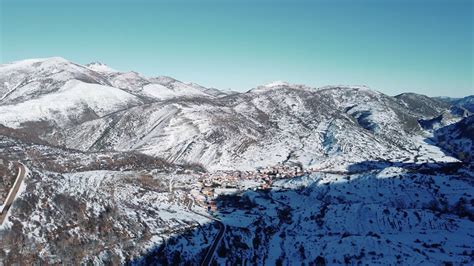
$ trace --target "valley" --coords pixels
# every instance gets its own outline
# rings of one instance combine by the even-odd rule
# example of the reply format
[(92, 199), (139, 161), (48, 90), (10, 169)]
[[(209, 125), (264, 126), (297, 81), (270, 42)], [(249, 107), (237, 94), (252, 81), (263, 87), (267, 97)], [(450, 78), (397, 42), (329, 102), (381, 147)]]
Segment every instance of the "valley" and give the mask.
[[(162, 76), (147, 77), (135, 72), (120, 72), (100, 63), (82, 65), (56, 57), (21, 61), (0, 65), (0, 201), (11, 205), (0, 227), (0, 264), (10, 265), (15, 262), (52, 264), (205, 265), (345, 265), (349, 264), (434, 265), (470, 265), (474, 260), (474, 171), (473, 156), (474, 128), (471, 97), (461, 100), (446, 100), (410, 93), (390, 96), (364, 86), (331, 86), (316, 88), (276, 81), (244, 92), (223, 91)], [(13, 185), (18, 175), (22, 176), (22, 187)], [(11, 190), (17, 197), (6, 200)]]

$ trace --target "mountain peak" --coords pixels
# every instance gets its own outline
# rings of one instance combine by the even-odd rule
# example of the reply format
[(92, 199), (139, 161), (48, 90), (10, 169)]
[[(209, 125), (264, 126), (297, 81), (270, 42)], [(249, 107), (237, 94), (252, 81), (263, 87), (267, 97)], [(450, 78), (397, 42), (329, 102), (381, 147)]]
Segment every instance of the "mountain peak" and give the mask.
[(310, 88), (304, 85), (294, 84), (285, 81), (277, 80), (257, 87), (248, 91), (249, 92), (261, 92), (272, 91), (276, 89), (306, 89)]
[(103, 63), (97, 61), (84, 65), (88, 68), (94, 71), (99, 72), (103, 72), (107, 73), (114, 72), (118, 72), (118, 71), (114, 69)]
[(321, 89), (347, 89), (360, 90), (364, 90), (373, 91), (371, 88), (365, 85), (328, 85), (318, 88)]
[(69, 63), (69, 61), (64, 58), (60, 57), (50, 57), (46, 58), (36, 58), (20, 60), (11, 62), (12, 63), (4, 64), (5, 67), (7, 65), (15, 67), (31, 67), (32, 65), (36, 65), (41, 64), (41, 65), (45, 64), (52, 65), (56, 65), (60, 64)]
[(290, 83), (285, 81), (279, 80), (275, 80), (277, 81), (273, 81), (262, 86), (265, 87), (271, 88), (276, 87), (286, 87), (290, 86)]

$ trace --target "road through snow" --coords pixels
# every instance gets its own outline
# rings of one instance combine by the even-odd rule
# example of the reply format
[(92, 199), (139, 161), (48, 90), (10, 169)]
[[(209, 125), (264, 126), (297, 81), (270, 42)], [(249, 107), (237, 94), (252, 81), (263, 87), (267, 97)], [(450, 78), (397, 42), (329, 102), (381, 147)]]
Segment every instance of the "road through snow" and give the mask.
[(206, 266), (210, 265), (214, 256), (216, 250), (219, 244), (223, 237), (226, 230), (226, 226), (219, 220), (211, 216), (206, 215), (193, 211), (192, 208), (194, 201), (191, 199), (189, 206), (189, 210), (194, 213), (208, 219), (216, 221), (219, 227), (219, 231), (217, 235), (209, 248), (201, 264), (201, 266)]
[(16, 197), (19, 190), (24, 179), (26, 171), (24, 165), (20, 163), (19, 166), (19, 171), (16, 179), (7, 197), (5, 202), (4, 207), (0, 215), (0, 225), (3, 225), (3, 223), (13, 202)]

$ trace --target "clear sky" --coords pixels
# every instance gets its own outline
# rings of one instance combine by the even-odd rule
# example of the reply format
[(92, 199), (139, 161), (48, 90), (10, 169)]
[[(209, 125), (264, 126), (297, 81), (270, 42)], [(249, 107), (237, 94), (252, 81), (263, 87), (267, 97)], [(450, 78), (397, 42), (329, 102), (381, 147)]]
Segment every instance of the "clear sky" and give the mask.
[(345, 84), (366, 85), (390, 95), (411, 91), (434, 96), (462, 96), (474, 94), (473, 73), (474, 44), (473, 40), (474, 16), (473, 0), (318, 0), (314, 1), (292, 0), (277, 1), (263, 0), (123, 0), (119, 1), (105, 0), (1, 0), (0, 63), (29, 58), (59, 56), (83, 64), (93, 61), (99, 61), (119, 70), (134, 70), (148, 76), (167, 75), (185, 81), (192, 81), (207, 86), (225, 89), (244, 90), (275, 80), (284, 80), (294, 83), (316, 86)]

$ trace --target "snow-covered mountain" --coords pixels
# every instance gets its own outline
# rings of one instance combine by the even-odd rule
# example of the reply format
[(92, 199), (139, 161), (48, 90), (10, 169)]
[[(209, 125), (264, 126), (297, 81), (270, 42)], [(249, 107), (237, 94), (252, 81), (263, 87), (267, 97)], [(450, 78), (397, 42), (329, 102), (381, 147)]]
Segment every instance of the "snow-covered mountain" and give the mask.
[(412, 93), (403, 93), (394, 97), (397, 99), (404, 105), (409, 109), (429, 116), (436, 116), (445, 111), (450, 107), (450, 104), (444, 102), (440, 100), (423, 95)]
[[(21, 162), (27, 170), (27, 176), (0, 230), (0, 264), (8, 265), (20, 260), (27, 264), (39, 263), (146, 264), (201, 264), (221, 233), (224, 237), (215, 243), (214, 260), (221, 264), (251, 264), (310, 265), (375, 264), (472, 264), (474, 243), (473, 178), (473, 115), (464, 107), (469, 100), (452, 102), (411, 93), (389, 96), (364, 86), (329, 86), (317, 88), (277, 81), (242, 92), (227, 92), (163, 76), (147, 77), (136, 72), (121, 72), (99, 62), (82, 65), (60, 58), (26, 60), (0, 65), (0, 165), (0, 172), (10, 176), (0, 179), (1, 203), (13, 186), (15, 163)], [(464, 108), (462, 112), (453, 112), (454, 108)], [(209, 215), (208, 209), (213, 209), (214, 218)]]
[(113, 150), (124, 151), (134, 150), (161, 157), (176, 163), (200, 163), (211, 170), (228, 169), (250, 169), (290, 161), (302, 163), (306, 167), (324, 168), (337, 164), (344, 166), (351, 162), (381, 158), (411, 157), (413, 149), (425, 144), (416, 138), (422, 130), (417, 121), (438, 115), (450, 107), (446, 104), (424, 96), (407, 94), (391, 97), (362, 86), (335, 86), (316, 89), (301, 85), (294, 85), (280, 81), (261, 86), (244, 93), (223, 93), (191, 83), (186, 83), (167, 77), (157, 77), (147, 78), (135, 72), (119, 72), (100, 63), (81, 66), (59, 58), (22, 61), (2, 66), (0, 71), (3, 84), (0, 123), (17, 128), (37, 127), (38, 121), (42, 123), (41, 137), (49, 142), (85, 151)]
[[(2, 65), (0, 67), (0, 104), (7, 105), (28, 101), (39, 97), (46, 94), (53, 94), (60, 90), (69, 83), (77, 84), (79, 82), (90, 84), (112, 87), (116, 90), (110, 91), (104, 91), (108, 89), (98, 88), (87, 94), (98, 94), (97, 97), (105, 97), (99, 93), (110, 93), (112, 98), (116, 94), (127, 92), (139, 98), (143, 101), (148, 100), (159, 100), (181, 96), (208, 96), (212, 95), (204, 92), (205, 88), (197, 85), (188, 84), (166, 77), (160, 77), (148, 79), (135, 72), (119, 72), (109, 67), (104, 64), (95, 62), (84, 66), (76, 64), (59, 57), (49, 58), (25, 60)], [(78, 95), (75, 96), (76, 100), (82, 99), (85, 95), (80, 95), (80, 89), (77, 89)], [(127, 102), (127, 97), (123, 102)]]
[(445, 102), (450, 105), (451, 105), (451, 112), (462, 116), (468, 116), (474, 113), (474, 95), (471, 95), (461, 98), (460, 98), (438, 97), (438, 100)]
[(439, 129), (434, 132), (434, 140), (438, 145), (444, 149), (450, 154), (459, 159), (466, 162), (473, 162), (474, 148), (474, 116), (469, 116), (456, 123), (450, 125)]

